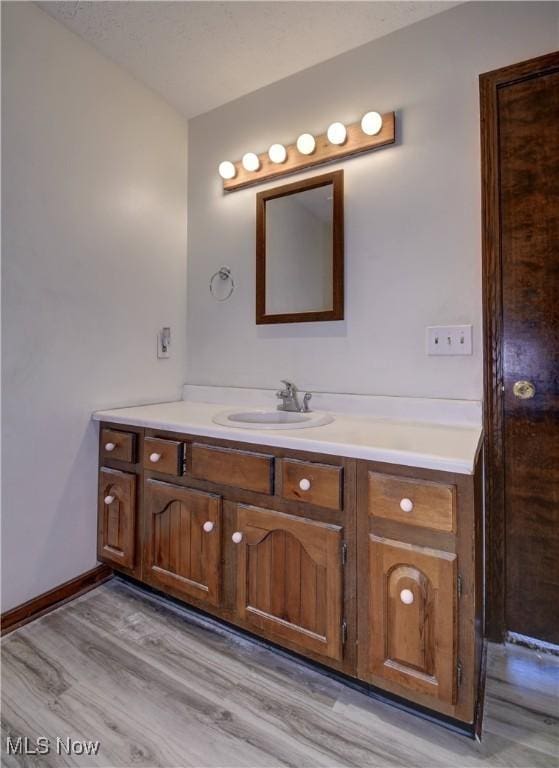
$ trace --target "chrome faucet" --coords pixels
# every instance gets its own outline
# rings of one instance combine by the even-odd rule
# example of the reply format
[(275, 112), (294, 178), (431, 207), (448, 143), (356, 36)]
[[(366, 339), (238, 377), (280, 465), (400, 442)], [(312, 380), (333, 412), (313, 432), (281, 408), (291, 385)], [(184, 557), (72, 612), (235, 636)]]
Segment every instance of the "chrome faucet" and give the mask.
[(284, 389), (277, 392), (275, 396), (283, 402), (277, 406), (278, 410), (293, 412), (309, 412), (310, 409), (308, 404), (312, 397), (312, 394), (308, 392), (304, 394), (302, 406), (300, 405), (298, 395), (298, 390), (295, 384), (286, 380), (282, 380), (282, 384), (285, 385)]

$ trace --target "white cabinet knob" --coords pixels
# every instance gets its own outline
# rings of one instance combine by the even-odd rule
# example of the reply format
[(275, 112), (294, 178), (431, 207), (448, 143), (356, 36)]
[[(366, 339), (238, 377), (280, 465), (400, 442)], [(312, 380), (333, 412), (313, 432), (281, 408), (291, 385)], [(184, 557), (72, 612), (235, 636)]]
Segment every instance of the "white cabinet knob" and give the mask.
[(403, 589), (400, 593), (400, 599), (403, 604), (407, 605), (411, 605), (414, 601), (414, 596), (412, 591), (408, 589)]
[(115, 449), (116, 445), (115, 443), (111, 442), (107, 442), (104, 447), (105, 451), (110, 452), (111, 452)]
[(214, 528), (214, 523), (211, 521), (206, 521), (203, 525), (203, 530), (208, 533), (212, 532)]
[(240, 543), (241, 542), (243, 538), (243, 534), (241, 532), (237, 531), (233, 533), (232, 537), (232, 541), (236, 544)]
[(151, 453), (149, 457), (150, 462), (155, 463), (156, 463), (160, 460), (161, 456), (161, 454), (159, 453), (153, 452), (155, 453)]
[(307, 491), (309, 490), (311, 486), (311, 481), (306, 478), (304, 478), (299, 481), (299, 488), (303, 491)]
[(113, 495), (108, 495), (104, 497), (104, 501), (105, 505), (109, 505), (112, 504), (115, 499), (115, 496)]
[(412, 500), (408, 498), (403, 498), (400, 502), (400, 506), (401, 510), (408, 513), (412, 511), (414, 506)]

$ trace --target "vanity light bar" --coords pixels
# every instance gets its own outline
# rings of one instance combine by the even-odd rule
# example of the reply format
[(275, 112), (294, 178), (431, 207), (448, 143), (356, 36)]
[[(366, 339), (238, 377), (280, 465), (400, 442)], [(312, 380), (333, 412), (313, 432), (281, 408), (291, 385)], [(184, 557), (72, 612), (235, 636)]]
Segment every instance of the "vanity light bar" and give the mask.
[[(381, 114), (369, 112), (359, 121), (346, 126), (341, 123), (333, 123), (326, 133), (314, 137), (310, 134), (302, 134), (296, 143), (285, 146), (285, 160), (279, 161), (282, 145), (274, 144), (270, 149), (258, 155), (251, 153), (244, 155), (243, 160), (233, 163), (226, 161), (220, 164), (220, 174), (223, 179), (223, 190), (228, 192), (244, 188), (306, 169), (376, 149), (395, 143), (395, 112)], [(311, 138), (315, 139), (315, 148), (309, 154), (302, 152), (312, 146)], [(277, 157), (276, 161), (272, 160), (271, 156)], [(342, 128), (346, 131), (344, 139)], [(369, 133), (378, 129), (375, 134)], [(222, 169), (228, 173), (221, 173)]]

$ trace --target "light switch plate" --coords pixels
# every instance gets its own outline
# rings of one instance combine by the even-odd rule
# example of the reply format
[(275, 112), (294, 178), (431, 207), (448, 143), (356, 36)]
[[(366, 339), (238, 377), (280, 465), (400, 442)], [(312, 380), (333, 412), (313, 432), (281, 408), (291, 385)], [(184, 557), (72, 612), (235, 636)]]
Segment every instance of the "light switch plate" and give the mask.
[(160, 359), (166, 359), (170, 357), (170, 351), (169, 349), (171, 341), (171, 331), (169, 326), (161, 328), (157, 335), (157, 357)]
[(472, 325), (450, 325), (448, 326), (431, 326), (426, 328), (426, 354), (435, 356), (446, 355), (472, 355)]

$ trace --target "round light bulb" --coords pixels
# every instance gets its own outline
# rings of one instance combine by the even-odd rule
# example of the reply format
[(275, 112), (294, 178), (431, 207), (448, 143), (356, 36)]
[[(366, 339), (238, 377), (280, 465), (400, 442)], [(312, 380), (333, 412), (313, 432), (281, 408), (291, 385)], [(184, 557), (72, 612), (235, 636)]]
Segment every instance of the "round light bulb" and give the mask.
[(296, 144), (298, 150), (301, 154), (305, 155), (309, 155), (313, 153), (316, 146), (316, 142), (314, 136), (308, 133), (304, 133), (298, 137)]
[(332, 144), (338, 145), (342, 145), (346, 141), (347, 133), (346, 128), (343, 123), (339, 122), (333, 122), (329, 127), (327, 131), (327, 135), (328, 141)]
[(373, 136), (379, 133), (383, 125), (382, 116), (378, 112), (372, 111), (364, 115), (361, 121), (361, 129), (366, 135)]
[(245, 169), (250, 172), (253, 172), (258, 170), (260, 166), (260, 161), (258, 157), (255, 153), (249, 152), (244, 155), (242, 159), (242, 164)]
[(224, 161), (220, 163), (218, 170), (220, 175), (223, 179), (228, 180), (233, 179), (236, 175), (236, 170), (235, 166), (232, 162), (228, 161)]
[(287, 153), (285, 146), (281, 144), (274, 144), (269, 147), (268, 154), (269, 158), (273, 163), (280, 164), (286, 161)]

